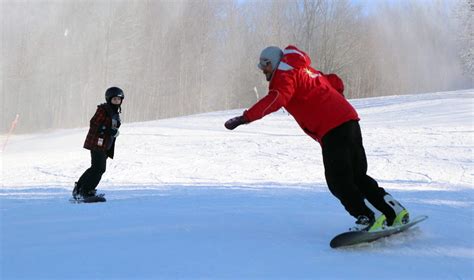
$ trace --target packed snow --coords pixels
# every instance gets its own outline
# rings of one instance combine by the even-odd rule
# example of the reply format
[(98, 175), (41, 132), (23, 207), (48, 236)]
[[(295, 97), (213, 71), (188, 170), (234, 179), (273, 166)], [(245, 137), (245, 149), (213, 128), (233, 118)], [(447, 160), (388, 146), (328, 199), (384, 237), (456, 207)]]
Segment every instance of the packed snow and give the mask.
[[(369, 165), (369, 174), (406, 207), (412, 216), (429, 215), (428, 220), (405, 232), (371, 243), (340, 249), (331, 249), (328, 244), (332, 237), (348, 229), (355, 222), (326, 188), (320, 145), (304, 134), (290, 115), (282, 110), (256, 122), (227, 131), (222, 124), (229, 118), (240, 114), (242, 110), (225, 111), (140, 123), (124, 123), (117, 143), (115, 159), (108, 161), (107, 170), (98, 188), (108, 199), (107, 203), (87, 204), (71, 204), (69, 200), (74, 181), (90, 166), (90, 154), (82, 146), (88, 127), (25, 135), (13, 135), (1, 154), (0, 225), (0, 279), (329, 279), (474, 279), (474, 207), (474, 90), (459, 91), (351, 100), (359, 113)], [(7, 138), (3, 134), (0, 144)]]

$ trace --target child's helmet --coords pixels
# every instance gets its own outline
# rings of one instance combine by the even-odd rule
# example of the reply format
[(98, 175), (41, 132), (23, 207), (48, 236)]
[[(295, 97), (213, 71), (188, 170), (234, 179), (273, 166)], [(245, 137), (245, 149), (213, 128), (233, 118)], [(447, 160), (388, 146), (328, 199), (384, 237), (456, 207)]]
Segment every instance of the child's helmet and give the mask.
[(118, 97), (122, 98), (122, 100), (124, 99), (124, 95), (123, 90), (117, 87), (111, 87), (107, 89), (105, 93), (105, 98), (107, 103), (110, 103), (112, 98), (114, 97)]

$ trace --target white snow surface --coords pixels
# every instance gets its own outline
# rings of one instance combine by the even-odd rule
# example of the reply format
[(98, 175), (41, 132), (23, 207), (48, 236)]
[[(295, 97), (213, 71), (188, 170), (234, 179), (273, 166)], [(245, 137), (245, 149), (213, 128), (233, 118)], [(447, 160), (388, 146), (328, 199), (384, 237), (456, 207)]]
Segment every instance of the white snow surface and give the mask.
[(355, 222), (326, 188), (320, 145), (304, 134), (290, 115), (281, 110), (256, 122), (227, 131), (222, 124), (229, 118), (240, 114), (242, 110), (223, 111), (149, 122), (124, 124), (117, 142), (115, 159), (109, 161), (98, 190), (106, 194), (107, 202), (96, 204), (72, 204), (68, 201), (74, 183), (90, 165), (90, 154), (82, 146), (88, 128), (55, 131), (46, 133), (12, 136), (1, 156), (0, 223), (0, 279), (368, 279), (474, 279), (473, 217), (474, 193), (474, 90), (350, 100), (359, 112), (370, 175), (405, 206), (412, 216), (428, 215), (429, 219), (410, 230), (375, 242), (342, 249), (331, 249), (328, 244), (332, 237), (348, 229)]

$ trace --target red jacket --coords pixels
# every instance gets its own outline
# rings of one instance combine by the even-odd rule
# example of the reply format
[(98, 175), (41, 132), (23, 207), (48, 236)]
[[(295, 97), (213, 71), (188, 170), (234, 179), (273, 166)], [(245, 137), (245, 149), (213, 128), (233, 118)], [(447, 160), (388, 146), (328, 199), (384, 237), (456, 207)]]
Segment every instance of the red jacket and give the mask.
[[(111, 114), (106, 111), (112, 109), (107, 108), (108, 104), (102, 104), (98, 106), (96, 112), (90, 121), (90, 127), (83, 147), (89, 150), (104, 151), (111, 158), (113, 158), (114, 154), (115, 139), (111, 136), (110, 129), (112, 126), (112, 119)], [(110, 141), (114, 141), (111, 144)], [(111, 147), (108, 149), (109, 145)]]
[(284, 51), (284, 55), (269, 84), (269, 90), (268, 94), (249, 109), (244, 112), (245, 118), (250, 122), (257, 120), (283, 107), (292, 115), (303, 130), (314, 139), (321, 143), (321, 140), (328, 131), (350, 120), (359, 120), (358, 114), (348, 101), (337, 90), (333, 88), (328, 80), (321, 72), (310, 67), (311, 61), (307, 54), (293, 46), (288, 46)]

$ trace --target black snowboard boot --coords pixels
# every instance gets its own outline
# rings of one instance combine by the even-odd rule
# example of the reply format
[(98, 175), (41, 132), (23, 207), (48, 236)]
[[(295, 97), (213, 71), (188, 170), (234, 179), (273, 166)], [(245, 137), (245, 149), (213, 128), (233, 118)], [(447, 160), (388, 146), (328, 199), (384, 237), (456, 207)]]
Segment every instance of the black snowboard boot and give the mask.
[(375, 223), (375, 219), (374, 215), (359, 215), (355, 223), (356, 224), (354, 227), (350, 228), (350, 231), (368, 231), (369, 228)]
[(104, 194), (97, 194), (96, 190), (95, 189), (91, 190), (85, 190), (76, 182), (75, 181), (75, 186), (72, 193), (73, 199), (78, 203), (88, 203), (101, 202), (105, 202), (106, 200), (104, 196)]
[(107, 201), (106, 200), (104, 196), (104, 194), (97, 194), (96, 190), (94, 189), (89, 191), (83, 192), (81, 193), (82, 201), (86, 203), (103, 202)]

